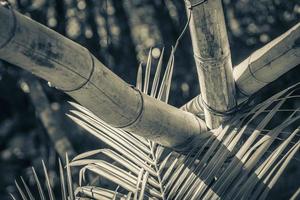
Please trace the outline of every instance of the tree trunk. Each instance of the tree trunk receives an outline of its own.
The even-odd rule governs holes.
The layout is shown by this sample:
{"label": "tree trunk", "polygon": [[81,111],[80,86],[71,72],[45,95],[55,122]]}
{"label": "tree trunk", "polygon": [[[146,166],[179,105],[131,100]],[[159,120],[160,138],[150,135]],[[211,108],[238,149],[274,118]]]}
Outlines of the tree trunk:
{"label": "tree trunk", "polygon": [[205,105],[204,108],[205,119],[206,123],[209,128],[216,128],[223,122],[226,116],[227,115],[222,115],[236,106],[235,95],[235,87],[232,72],[232,67],[230,51],[221,0],[210,0],[198,5],[199,0],[192,0],[188,6],[187,4],[188,13],[191,12],[190,30],[192,39],[194,55],[198,72],[201,94],[202,97],[201,102]]}
{"label": "tree trunk", "polygon": [[[253,94],[258,91],[269,83],[275,80],[293,68],[300,64],[300,22],[282,35],[270,42],[266,45],[253,53],[246,59],[234,68],[233,73],[234,79],[238,88],[237,91],[243,93],[236,96],[244,97],[245,95],[249,96]],[[183,110],[188,111],[197,115],[203,113],[203,107],[200,101],[200,96],[197,96],[183,106],[182,107]]]}
{"label": "tree trunk", "polygon": [[178,109],[141,93],[127,84],[107,68],[84,48],[76,43],[12,10],[0,6],[0,19],[7,19],[0,21],[0,58],[15,65],[19,66],[50,82],[54,86],[64,91],[103,120],[111,125],[144,137],[152,140],[165,146],[181,150],[186,149],[186,142],[190,141],[191,137],[197,136],[204,141],[209,135],[203,122],[192,114]]}

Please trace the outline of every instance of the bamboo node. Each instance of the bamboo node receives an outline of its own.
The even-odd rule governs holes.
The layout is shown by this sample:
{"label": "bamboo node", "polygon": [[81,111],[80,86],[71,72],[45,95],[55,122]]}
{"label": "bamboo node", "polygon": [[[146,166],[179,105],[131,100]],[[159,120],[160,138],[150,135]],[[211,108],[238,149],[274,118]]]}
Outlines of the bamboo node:
{"label": "bamboo node", "polygon": [[252,71],[251,64],[251,58],[252,54],[251,54],[248,59],[248,68],[251,75],[255,80],[256,81],[259,83],[260,83],[265,85],[271,83],[269,82],[263,81],[259,79],[254,75],[256,74]]}
{"label": "bamboo node", "polygon": [[199,66],[205,70],[207,71],[209,69],[219,69],[223,67],[223,63],[227,61],[228,57],[230,57],[230,53],[226,54],[226,55],[219,58],[220,59],[212,58],[206,58],[202,57],[199,55],[194,53],[194,57],[197,62],[199,62]]}
{"label": "bamboo node", "polygon": [[216,116],[225,117],[233,116],[235,114],[241,110],[241,109],[244,105],[244,103],[240,105],[237,105],[230,109],[225,111],[220,111],[216,109],[213,108],[204,101],[201,94],[200,94],[198,98],[198,99],[201,103],[201,104],[203,107],[205,109],[210,113]]}
{"label": "bamboo node", "polygon": [[17,26],[17,19],[15,13],[12,8],[11,3],[6,0],[0,0],[0,5],[10,10],[10,11],[12,15],[13,20],[13,24],[10,32],[11,32],[9,37],[1,44],[0,45],[0,49],[4,48],[14,37],[16,32]]}
{"label": "bamboo node", "polygon": [[90,73],[87,79],[85,80],[87,81],[85,81],[77,87],[73,89],[60,89],[61,91],[66,92],[70,92],[68,93],[79,90],[85,86],[90,80],[92,76],[94,73],[95,66],[94,57],[90,52],[88,52],[91,58],[91,66],[92,64],[91,68],[92,68]]}
{"label": "bamboo node", "polygon": [[134,86],[133,85],[129,85],[130,87],[138,92],[141,99],[141,105],[138,113],[135,119],[134,119],[128,123],[124,125],[116,126],[113,127],[117,128],[127,128],[134,124],[134,123],[138,121],[138,119],[142,116],[144,109],[144,100],[143,93],[138,89]]}

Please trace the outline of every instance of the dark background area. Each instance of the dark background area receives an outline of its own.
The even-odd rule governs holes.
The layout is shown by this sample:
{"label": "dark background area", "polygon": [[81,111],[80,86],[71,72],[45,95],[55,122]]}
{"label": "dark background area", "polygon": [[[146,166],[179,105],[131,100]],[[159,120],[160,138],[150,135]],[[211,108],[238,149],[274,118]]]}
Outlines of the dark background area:
{"label": "dark background area", "polygon": [[[154,64],[157,62],[162,48],[166,49],[165,55],[169,55],[171,49],[184,26],[187,20],[183,0],[10,0],[11,4],[15,9],[86,47],[103,63],[127,82],[134,85],[138,66],[140,62],[146,63],[149,49],[153,48],[152,56]],[[53,182],[57,181],[55,170],[57,155],[36,108],[29,96],[28,87],[24,78],[24,72],[20,69],[2,61],[0,68],[0,199],[8,199],[8,193],[16,191],[13,180],[21,176],[32,183],[30,167],[35,166],[41,173],[41,159],[45,161],[50,172],[50,176]],[[300,21],[300,2],[296,0],[223,0],[233,63],[235,65],[250,55],[252,52],[286,31]],[[171,91],[170,104],[180,106],[199,93],[199,88],[189,33],[186,32],[175,55],[175,65]],[[49,101],[49,106],[60,126],[64,129],[76,152],[80,153],[90,149],[101,148],[102,144],[69,120],[64,113],[71,107],[67,102],[70,98],[56,89],[49,87],[46,82],[40,80],[42,86]],[[294,160],[293,161],[270,195],[269,199],[287,199],[300,185],[300,161]],[[299,80],[299,66],[285,75],[269,87],[258,94],[262,98]]]}

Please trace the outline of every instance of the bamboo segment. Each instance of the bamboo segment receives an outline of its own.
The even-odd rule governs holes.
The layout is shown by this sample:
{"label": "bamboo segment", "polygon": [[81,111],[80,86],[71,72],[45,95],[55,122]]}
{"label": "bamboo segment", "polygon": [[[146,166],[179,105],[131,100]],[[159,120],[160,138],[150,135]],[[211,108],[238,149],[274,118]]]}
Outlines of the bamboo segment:
{"label": "bamboo segment", "polygon": [[181,150],[185,145],[194,135],[204,140],[211,134],[206,131],[205,123],[190,113],[178,109],[148,96],[133,88],[127,84],[107,68],[83,47],[44,26],[14,11],[0,7],[0,58],[31,72],[40,77],[48,81],[55,87],[64,91],[103,120],[111,125],[144,137],[154,141],[165,146]]}
{"label": "bamboo segment", "polygon": [[235,98],[235,88],[232,71],[232,66],[229,46],[223,11],[221,0],[211,0],[204,2],[206,3],[199,4],[199,0],[192,0],[189,5],[187,5],[188,12],[192,12],[190,24],[190,29],[192,40],[194,53],[198,74],[202,99],[202,103],[205,104],[204,109],[205,119],[206,123],[209,128],[216,128],[224,121],[225,117],[220,115],[220,113],[225,113],[235,107],[236,103]]}
{"label": "bamboo segment", "polygon": [[243,94],[248,95],[253,94],[269,83],[275,80],[287,72],[294,67],[300,64],[300,22],[298,24],[260,49],[251,54],[247,59],[234,68],[234,78],[236,82],[237,87]]}
{"label": "bamboo segment", "polygon": [[[266,45],[253,53],[246,59],[234,68],[233,73],[234,79],[239,90],[236,91],[243,93],[242,94],[237,96],[251,95],[258,91],[269,83],[275,80],[293,68],[300,64],[300,22],[283,34],[270,42]],[[193,113],[197,115],[203,113],[202,105],[199,100],[201,96],[197,96],[190,101],[181,107],[184,110]]]}

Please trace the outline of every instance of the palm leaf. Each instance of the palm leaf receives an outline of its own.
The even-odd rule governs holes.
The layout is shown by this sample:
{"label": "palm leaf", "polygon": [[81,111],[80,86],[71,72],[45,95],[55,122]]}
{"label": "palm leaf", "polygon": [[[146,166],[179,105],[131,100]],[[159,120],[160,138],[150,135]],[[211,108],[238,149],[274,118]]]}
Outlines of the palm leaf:
{"label": "palm leaf", "polygon": [[59,172],[60,176],[61,190],[61,196],[63,200],[67,200],[67,193],[65,183],[64,171],[62,165],[60,158],[59,160]]}
{"label": "palm leaf", "polygon": [[[54,200],[56,199],[54,193],[52,185],[51,186],[50,181],[46,166],[43,160],[42,162],[42,166],[44,174],[45,179],[46,180],[41,182],[40,178],[36,172],[34,167],[32,167],[32,177],[34,178],[38,191],[39,195],[38,195],[41,200],[45,199]],[[64,170],[60,159],[58,160],[59,166],[60,181],[61,187],[61,197],[57,197],[58,199],[67,200],[72,198],[73,197],[74,199],[73,187],[74,183],[69,181],[72,181],[68,174],[67,177],[68,193],[65,185]],[[26,190],[23,190],[16,180],[15,182],[16,186],[19,193],[21,197],[21,199],[25,200],[29,199],[30,200],[35,200],[34,194],[34,188],[30,188],[21,176],[21,180],[25,189]],[[47,199],[42,186],[46,187],[48,193],[48,197]],[[17,199],[14,197],[16,196],[11,195],[10,194],[11,198]],[[67,173],[72,173],[66,169]],[[71,190],[72,194],[69,194]],[[68,164],[68,159],[67,162]]]}
{"label": "palm leaf", "polygon": [[17,189],[21,196],[23,200],[27,200],[27,197],[26,197],[24,192],[23,191],[20,187],[18,183],[17,182],[16,180],[15,182],[15,186],[16,184]]}
{"label": "palm leaf", "polygon": [[47,169],[43,160],[42,159],[42,164],[46,180],[46,184],[49,197],[50,200],[54,200],[54,193],[53,193],[49,178],[48,174]]}
{"label": "palm leaf", "polygon": [[27,194],[30,200],[34,200],[34,198],[28,186],[24,180],[22,176],[21,179],[21,180],[23,184]]}
{"label": "palm leaf", "polygon": [[42,188],[42,184],[40,182],[37,174],[34,168],[32,167],[33,176],[37,185],[38,189],[38,190],[40,197],[41,200],[45,200],[45,196],[44,192]]}
{"label": "palm leaf", "polygon": [[[186,155],[179,154],[150,141],[121,130],[111,127],[82,106],[72,103],[76,110],[71,111],[70,118],[114,149],[95,150],[79,155],[71,161],[71,166],[81,166],[84,173],[90,168],[94,169],[96,165],[105,161],[94,157],[98,154],[104,154],[114,161],[110,170],[101,170],[97,173],[100,177],[108,178],[122,188],[118,195],[122,194],[124,198],[128,198],[128,193],[132,193],[134,199],[148,198],[165,199],[218,199],[222,198],[233,199],[248,198],[253,194],[258,198],[265,198],[267,193],[277,180],[280,175],[294,155],[299,144],[298,129],[291,133],[291,128],[299,123],[299,110],[284,108],[288,101],[295,101],[300,97],[297,95],[299,84],[296,84],[262,102],[249,110],[239,114],[231,120],[222,128],[212,130],[213,134],[200,148],[193,149]],[[162,63],[162,54],[159,60],[150,95],[163,101],[168,102],[174,62],[174,54],[172,50],[162,81],[159,81]],[[151,63],[151,50],[150,50],[143,85],[142,70],[140,66],[137,81],[138,89],[147,93],[150,79]],[[270,124],[278,120],[278,116],[283,111],[291,113],[270,129]],[[122,177],[113,179],[105,174],[109,173],[122,174]],[[126,179],[131,180],[130,187],[120,182],[121,178]],[[78,190],[85,187],[81,186]]]}
{"label": "palm leaf", "polygon": [[[299,136],[299,123],[300,119],[299,108],[295,109],[286,107],[293,101],[299,100],[299,84],[295,84],[251,108],[246,107],[245,111],[239,113],[222,127],[211,131],[211,137],[200,146],[195,145],[192,150],[184,154],[175,152],[149,140],[114,127],[107,124],[85,108],[75,103],[70,103],[76,110],[71,110],[68,116],[73,120],[99,139],[107,144],[110,148],[89,151],[79,155],[70,161],[66,155],[66,164],[67,184],[65,184],[64,170],[59,159],[59,165],[62,199],[132,199],[136,200],[147,199],[241,199],[265,199],[272,188],[300,147]],[[153,80],[150,95],[166,102],[168,102],[174,64],[174,50],[172,50],[164,75],[161,76],[162,71],[163,50],[157,65],[155,76]],[[139,68],[137,79],[137,88],[145,93],[149,93],[150,74],[152,65],[151,50],[150,51],[143,79],[142,64]],[[16,186],[22,199],[34,199],[32,193],[22,178],[25,192],[16,181]],[[79,167],[79,185],[74,192],[71,168]],[[44,171],[49,199],[54,199],[46,167],[43,162]],[[45,199],[44,191],[37,175],[33,167],[33,175],[36,182],[41,199]],[[102,180],[109,180],[112,184],[102,184]],[[100,182],[95,183],[94,177],[100,178]],[[285,113],[283,118],[281,112]],[[16,199],[12,194],[11,198]]]}

